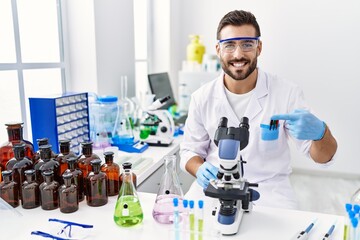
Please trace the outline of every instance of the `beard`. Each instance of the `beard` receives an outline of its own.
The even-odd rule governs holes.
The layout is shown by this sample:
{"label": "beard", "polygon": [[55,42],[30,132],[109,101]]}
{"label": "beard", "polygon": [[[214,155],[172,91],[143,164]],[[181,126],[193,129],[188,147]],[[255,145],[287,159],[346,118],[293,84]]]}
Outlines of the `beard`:
{"label": "beard", "polygon": [[[239,59],[235,59],[225,62],[223,58],[220,58],[220,63],[224,72],[232,78],[232,79],[237,80],[237,81],[246,79],[256,68],[257,66],[257,58],[254,58],[252,61],[244,58]],[[246,62],[246,68],[242,70],[234,70],[230,69],[233,67],[230,65],[234,62]]]}

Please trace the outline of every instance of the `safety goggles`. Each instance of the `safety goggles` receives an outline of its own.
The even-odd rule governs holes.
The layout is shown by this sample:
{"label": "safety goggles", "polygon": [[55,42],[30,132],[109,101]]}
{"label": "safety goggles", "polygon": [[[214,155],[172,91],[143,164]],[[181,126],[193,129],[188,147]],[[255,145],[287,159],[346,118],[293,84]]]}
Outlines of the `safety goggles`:
{"label": "safety goggles", "polygon": [[219,45],[222,52],[229,53],[233,53],[237,49],[238,45],[243,52],[248,52],[254,50],[258,45],[258,44],[260,37],[234,37],[236,38],[231,38],[219,40]]}
{"label": "safety goggles", "polygon": [[47,228],[47,229],[51,230],[47,232],[41,231],[32,231],[31,234],[42,238],[47,238],[55,240],[64,240],[79,239],[83,239],[87,238],[90,234],[90,230],[88,230],[93,228],[93,225],[82,224],[58,219],[49,219],[49,222],[52,222],[51,227]]}

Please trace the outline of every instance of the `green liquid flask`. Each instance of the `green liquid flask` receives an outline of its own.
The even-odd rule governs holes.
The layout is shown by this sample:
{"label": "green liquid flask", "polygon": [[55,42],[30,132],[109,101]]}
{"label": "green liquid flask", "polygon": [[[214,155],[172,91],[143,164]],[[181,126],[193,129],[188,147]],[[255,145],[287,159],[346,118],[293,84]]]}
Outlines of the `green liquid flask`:
{"label": "green liquid flask", "polygon": [[143,213],[139,199],[132,180],[132,174],[131,169],[126,169],[123,175],[123,180],[116,204],[115,209],[114,216],[114,220],[116,224],[122,227],[130,227],[141,223],[143,219]]}

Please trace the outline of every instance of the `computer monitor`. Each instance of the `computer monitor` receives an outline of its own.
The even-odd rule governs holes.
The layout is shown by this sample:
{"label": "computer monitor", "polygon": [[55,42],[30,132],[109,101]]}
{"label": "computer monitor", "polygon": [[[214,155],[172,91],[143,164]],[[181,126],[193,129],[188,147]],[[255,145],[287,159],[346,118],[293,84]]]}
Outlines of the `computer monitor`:
{"label": "computer monitor", "polygon": [[155,95],[156,99],[161,98],[166,96],[170,96],[170,100],[163,106],[162,105],[161,109],[167,109],[171,106],[175,104],[175,100],[172,89],[168,73],[166,72],[162,72],[164,73],[160,73],[148,74],[148,79],[150,87],[151,93]]}

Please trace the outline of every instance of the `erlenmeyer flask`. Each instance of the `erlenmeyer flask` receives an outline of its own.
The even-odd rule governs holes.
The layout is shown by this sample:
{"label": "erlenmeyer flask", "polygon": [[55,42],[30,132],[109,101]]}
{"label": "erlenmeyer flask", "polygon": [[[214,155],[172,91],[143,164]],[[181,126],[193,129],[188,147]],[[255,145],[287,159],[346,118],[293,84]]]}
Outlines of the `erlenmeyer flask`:
{"label": "erlenmeyer flask", "polygon": [[[168,155],[164,157],[165,171],[164,175],[162,177],[160,183],[160,187],[156,199],[153,210],[153,217],[157,222],[162,223],[169,224],[173,223],[173,198],[178,198],[180,202],[179,201],[179,206],[182,206],[183,194],[178,177],[176,170],[176,155]],[[182,207],[179,210],[180,214],[182,211]]]}
{"label": "erlenmeyer flask", "polygon": [[134,185],[132,179],[132,173],[131,169],[124,169],[123,177],[123,181],[118,197],[115,208],[114,216],[114,220],[117,225],[124,227],[130,227],[138,224],[142,222],[143,218],[143,213],[139,199]]}

